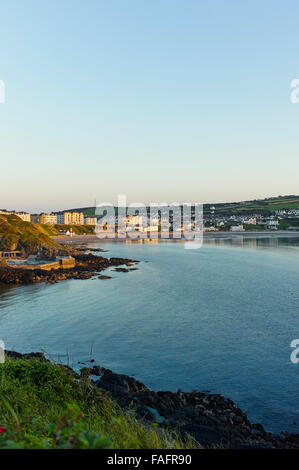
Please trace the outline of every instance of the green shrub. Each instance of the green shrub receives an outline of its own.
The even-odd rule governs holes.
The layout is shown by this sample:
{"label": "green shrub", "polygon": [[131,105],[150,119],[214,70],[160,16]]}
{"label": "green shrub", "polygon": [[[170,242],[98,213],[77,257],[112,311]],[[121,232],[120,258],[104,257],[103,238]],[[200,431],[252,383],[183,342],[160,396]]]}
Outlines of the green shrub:
{"label": "green shrub", "polygon": [[[96,387],[92,386],[87,378],[78,379],[74,373],[62,365],[36,360],[9,360],[0,366],[0,425],[6,429],[0,433],[0,448],[92,448],[96,449],[107,448],[184,448],[182,441],[175,435],[154,426],[147,426],[142,424],[137,420],[133,409],[123,410],[112,400],[100,392]],[[189,447],[195,445],[190,441]]]}

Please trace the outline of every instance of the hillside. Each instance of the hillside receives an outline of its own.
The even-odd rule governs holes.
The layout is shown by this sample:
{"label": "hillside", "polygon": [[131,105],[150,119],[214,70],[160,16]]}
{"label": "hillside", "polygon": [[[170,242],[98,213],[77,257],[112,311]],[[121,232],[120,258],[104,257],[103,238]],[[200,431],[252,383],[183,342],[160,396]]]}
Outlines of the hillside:
{"label": "hillside", "polygon": [[48,234],[46,229],[40,225],[22,221],[17,215],[0,215],[0,251],[18,250],[28,252],[33,252],[42,246],[47,247],[52,247],[59,245],[51,239]]}
{"label": "hillside", "polygon": [[[95,216],[95,207],[84,207],[84,208],[66,209],[63,212],[83,212],[84,213],[84,217],[91,217]],[[62,212],[58,212],[58,213],[62,213]]]}
{"label": "hillside", "polygon": [[50,236],[61,235],[61,232],[64,232],[71,231],[76,234],[80,235],[81,234],[88,234],[93,232],[94,227],[89,225],[73,225],[57,224],[53,225],[41,224],[37,224],[38,228],[44,233],[45,233]]}
{"label": "hillside", "polygon": [[[211,212],[211,208],[215,207],[215,215],[246,215],[256,213],[266,216],[278,210],[299,208],[299,196],[293,195],[288,196],[282,196],[238,202],[224,203],[216,203],[204,204],[204,211],[207,215]],[[86,207],[84,208],[68,209],[68,211],[76,211],[83,212],[85,216],[95,216],[95,207]]]}
{"label": "hillside", "polygon": [[214,211],[215,215],[249,215],[255,213],[260,214],[264,216],[268,216],[272,214],[276,211],[287,209],[294,209],[299,208],[299,196],[292,195],[290,196],[281,196],[263,199],[259,199],[248,201],[234,202],[230,203],[208,204],[204,205],[205,212],[210,213],[212,206],[216,209]]}

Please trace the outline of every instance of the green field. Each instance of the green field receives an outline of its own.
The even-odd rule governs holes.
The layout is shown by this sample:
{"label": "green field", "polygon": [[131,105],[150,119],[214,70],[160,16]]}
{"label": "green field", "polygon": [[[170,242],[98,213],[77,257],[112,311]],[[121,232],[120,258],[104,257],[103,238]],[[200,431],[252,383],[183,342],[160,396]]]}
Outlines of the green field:
{"label": "green field", "polygon": [[284,196],[282,197],[272,198],[260,200],[246,201],[229,203],[211,204],[204,205],[204,210],[207,212],[211,212],[211,207],[215,207],[215,215],[241,215],[260,214],[264,216],[270,215],[274,212],[278,210],[289,209],[294,209],[299,208],[299,196]]}

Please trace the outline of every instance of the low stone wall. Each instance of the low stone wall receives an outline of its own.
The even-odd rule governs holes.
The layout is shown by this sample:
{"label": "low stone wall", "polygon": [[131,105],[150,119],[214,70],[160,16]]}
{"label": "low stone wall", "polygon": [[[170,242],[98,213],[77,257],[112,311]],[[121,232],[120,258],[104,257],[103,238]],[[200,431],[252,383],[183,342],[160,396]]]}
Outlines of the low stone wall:
{"label": "low stone wall", "polygon": [[67,257],[66,257],[60,260],[61,267],[65,269],[70,268],[71,268],[75,267],[76,261],[75,263],[75,259],[71,256]]}
{"label": "low stone wall", "polygon": [[49,271],[53,269],[56,270],[60,268],[67,269],[69,269],[75,267],[75,260],[73,257],[69,256],[58,261],[41,264],[34,264],[28,265],[30,264],[25,264],[11,265],[10,267],[17,269],[33,270],[38,269]]}

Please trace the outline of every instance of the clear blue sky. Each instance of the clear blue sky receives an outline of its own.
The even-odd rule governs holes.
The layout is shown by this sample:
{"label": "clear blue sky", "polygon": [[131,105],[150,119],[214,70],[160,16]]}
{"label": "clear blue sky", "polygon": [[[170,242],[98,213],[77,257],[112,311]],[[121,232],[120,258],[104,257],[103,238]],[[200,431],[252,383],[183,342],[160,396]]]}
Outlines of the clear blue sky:
{"label": "clear blue sky", "polygon": [[290,81],[299,77],[299,1],[255,0],[248,1],[230,0],[85,0],[2,0],[0,10],[0,79],[6,83],[6,104],[0,104],[0,139],[1,173],[0,207],[31,210],[48,210],[91,205],[96,197],[98,201],[115,201],[118,194],[127,194],[129,202],[212,202],[244,199],[282,194],[299,194],[299,106],[290,103]]}

